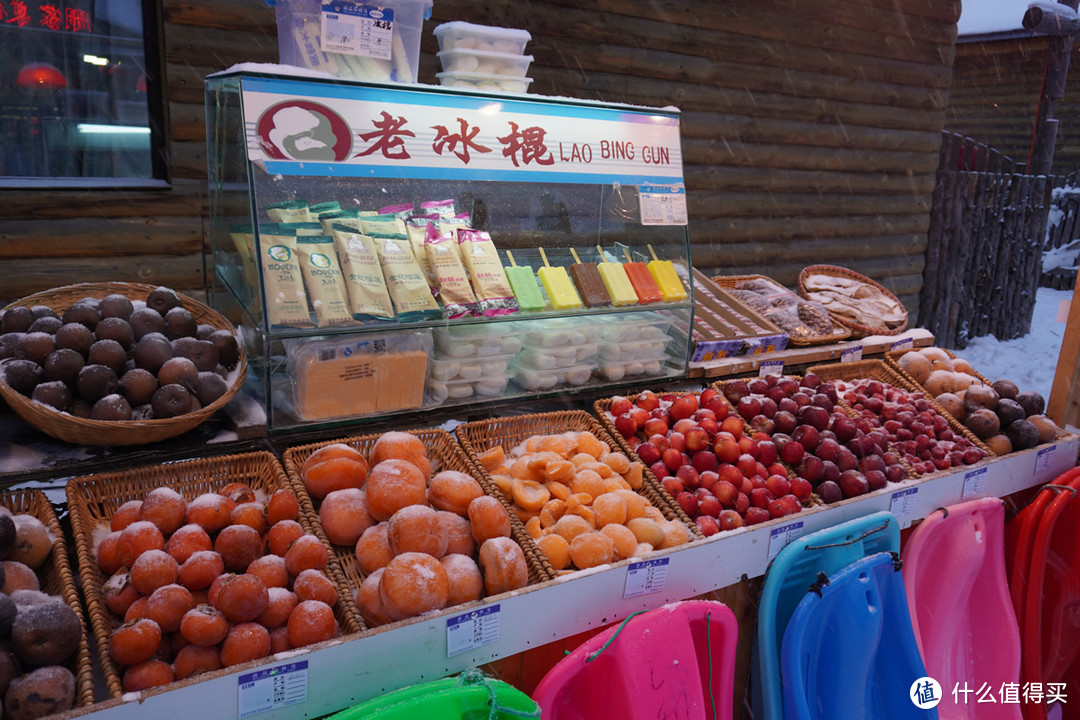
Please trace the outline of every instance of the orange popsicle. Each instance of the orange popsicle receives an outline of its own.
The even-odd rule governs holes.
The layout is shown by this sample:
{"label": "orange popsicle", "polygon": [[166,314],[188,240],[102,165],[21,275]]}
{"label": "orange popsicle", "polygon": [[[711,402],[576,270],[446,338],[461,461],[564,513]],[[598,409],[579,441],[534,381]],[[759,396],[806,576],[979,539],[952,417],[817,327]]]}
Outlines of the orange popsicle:
{"label": "orange popsicle", "polygon": [[624,253],[627,259],[623,266],[629,280],[637,295],[640,304],[647,304],[659,302],[664,298],[660,289],[645,263],[639,262],[633,262],[628,250],[624,249]]}

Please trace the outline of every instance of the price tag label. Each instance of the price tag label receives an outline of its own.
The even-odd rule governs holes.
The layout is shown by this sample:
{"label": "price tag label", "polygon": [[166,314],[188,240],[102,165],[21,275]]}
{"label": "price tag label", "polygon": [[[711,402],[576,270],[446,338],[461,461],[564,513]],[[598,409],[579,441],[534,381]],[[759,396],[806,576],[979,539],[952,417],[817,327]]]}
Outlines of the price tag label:
{"label": "price tag label", "polygon": [[680,183],[669,185],[642,185],[638,187],[640,202],[641,221],[642,225],[688,225],[688,216],[685,186]]}
{"label": "price tag label", "polygon": [[981,494],[984,490],[987,476],[987,468],[984,467],[967,472],[964,477],[964,483],[962,493],[962,498],[967,498],[973,495]]}
{"label": "price tag label", "polygon": [[655,560],[631,563],[628,568],[624,591],[624,598],[631,598],[660,591],[665,587],[669,562],[669,558],[663,558]]}
{"label": "price tag label", "polygon": [[447,619],[447,656],[451,657],[487,644],[497,641],[500,635],[500,605],[497,604],[455,616]]}
{"label": "price tag label", "polygon": [[759,377],[764,377],[770,375],[783,375],[784,360],[764,360],[760,363],[759,370]]}
{"label": "price tag label", "polygon": [[913,349],[914,345],[914,340],[910,337],[904,338],[895,341],[890,344],[890,351],[905,350]]}
{"label": "price tag label", "polygon": [[1050,468],[1055,458],[1055,453],[1057,449],[1057,445],[1052,445],[1038,451],[1036,456],[1035,469],[1035,473],[1038,474],[1043,472]]}
{"label": "price tag label", "polygon": [[863,345],[858,345],[842,350],[840,358],[841,363],[849,363],[858,361],[862,359],[863,351]]}
{"label": "price tag label", "polygon": [[797,538],[804,534],[804,523],[801,521],[777,527],[771,530],[769,539],[768,556],[769,560],[774,559],[784,547]]}
{"label": "price tag label", "polygon": [[913,516],[916,510],[916,496],[919,488],[910,488],[892,493],[890,504],[890,512],[899,520],[904,518]]}
{"label": "price tag label", "polygon": [[238,717],[243,718],[262,712],[282,708],[307,701],[308,681],[308,661],[304,660],[255,671],[238,677]]}
{"label": "price tag label", "polygon": [[343,0],[322,4],[321,23],[322,51],[391,60],[394,12],[392,7],[380,7]]}

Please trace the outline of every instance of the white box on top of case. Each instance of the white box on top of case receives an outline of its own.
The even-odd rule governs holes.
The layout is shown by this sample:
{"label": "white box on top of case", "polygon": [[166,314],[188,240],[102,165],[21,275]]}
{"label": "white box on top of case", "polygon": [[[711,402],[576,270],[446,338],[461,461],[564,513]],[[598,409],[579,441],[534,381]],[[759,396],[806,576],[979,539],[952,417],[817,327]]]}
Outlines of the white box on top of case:
{"label": "white box on top of case", "polygon": [[450,381],[473,380],[495,377],[507,374],[509,363],[515,356],[514,354],[474,357],[466,358],[439,358],[429,361],[429,376],[430,380],[446,382]]}
{"label": "white box on top of case", "polygon": [[525,46],[531,39],[531,34],[525,30],[481,25],[460,21],[439,24],[433,31],[439,43],[440,51],[459,49],[470,49],[511,54],[523,54]]}
{"label": "white box on top of case", "polygon": [[442,50],[437,55],[444,71],[453,73],[457,72],[522,78],[526,76],[534,56],[528,55],[513,54],[467,49]]}
{"label": "white box on top of case", "polygon": [[454,71],[446,71],[436,74],[442,86],[460,88],[470,90],[525,93],[532,82],[532,78],[507,75]]}
{"label": "white box on top of case", "polygon": [[600,322],[599,336],[601,340],[609,343],[616,342],[628,342],[666,337],[666,331],[671,326],[672,320],[670,316],[660,313],[650,313],[646,315],[620,316],[608,316],[597,318]]}
{"label": "white box on top of case", "polygon": [[482,357],[515,354],[522,348],[522,342],[520,338],[521,330],[517,323],[493,323],[481,325],[468,325],[455,327],[435,328],[433,332],[435,347],[438,357],[456,359],[474,357]]}

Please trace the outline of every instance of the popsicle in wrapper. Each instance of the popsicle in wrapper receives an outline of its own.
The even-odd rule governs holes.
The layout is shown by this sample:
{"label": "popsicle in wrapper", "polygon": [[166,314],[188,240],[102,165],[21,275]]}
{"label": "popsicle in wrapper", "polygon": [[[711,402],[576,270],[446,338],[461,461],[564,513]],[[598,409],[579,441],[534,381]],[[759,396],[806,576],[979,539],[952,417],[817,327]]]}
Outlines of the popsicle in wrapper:
{"label": "popsicle in wrapper", "polygon": [[655,280],[644,263],[638,262],[632,262],[628,251],[624,250],[628,262],[623,265],[626,274],[641,304],[648,304],[662,301],[663,296]]}
{"label": "popsicle in wrapper", "polygon": [[[618,307],[637,304],[638,297],[621,263],[602,261],[596,265],[601,278],[612,300],[613,305]],[[596,246],[601,258],[605,257],[601,248]]]}
{"label": "popsicle in wrapper", "polygon": [[602,307],[612,305],[612,300],[594,263],[582,263],[575,250],[570,249],[576,263],[569,267],[569,273],[576,288],[586,307]]}
{"label": "popsicle in wrapper", "polygon": [[671,261],[662,261],[658,259],[652,245],[647,245],[653,260],[648,263],[648,270],[653,277],[659,287],[665,302],[681,301],[687,299],[687,293]]}
{"label": "popsicle in wrapper", "polygon": [[522,311],[543,311],[546,305],[537,283],[535,275],[530,266],[517,266],[511,253],[506,251],[510,264],[504,268],[507,278]]}
{"label": "popsicle in wrapper", "polygon": [[543,248],[539,248],[545,267],[539,269],[538,275],[547,293],[553,308],[557,310],[576,309],[582,307],[582,303],[565,268],[558,266],[550,266]]}

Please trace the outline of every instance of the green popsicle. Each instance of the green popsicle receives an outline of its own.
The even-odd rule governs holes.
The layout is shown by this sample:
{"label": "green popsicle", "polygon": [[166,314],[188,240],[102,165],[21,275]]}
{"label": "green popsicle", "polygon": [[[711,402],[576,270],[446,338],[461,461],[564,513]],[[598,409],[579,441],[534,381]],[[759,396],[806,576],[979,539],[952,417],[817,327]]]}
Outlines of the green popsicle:
{"label": "green popsicle", "polygon": [[521,311],[539,311],[544,310],[546,305],[537,283],[535,275],[530,266],[517,266],[510,251],[506,252],[511,265],[504,268],[507,278],[516,298]]}

